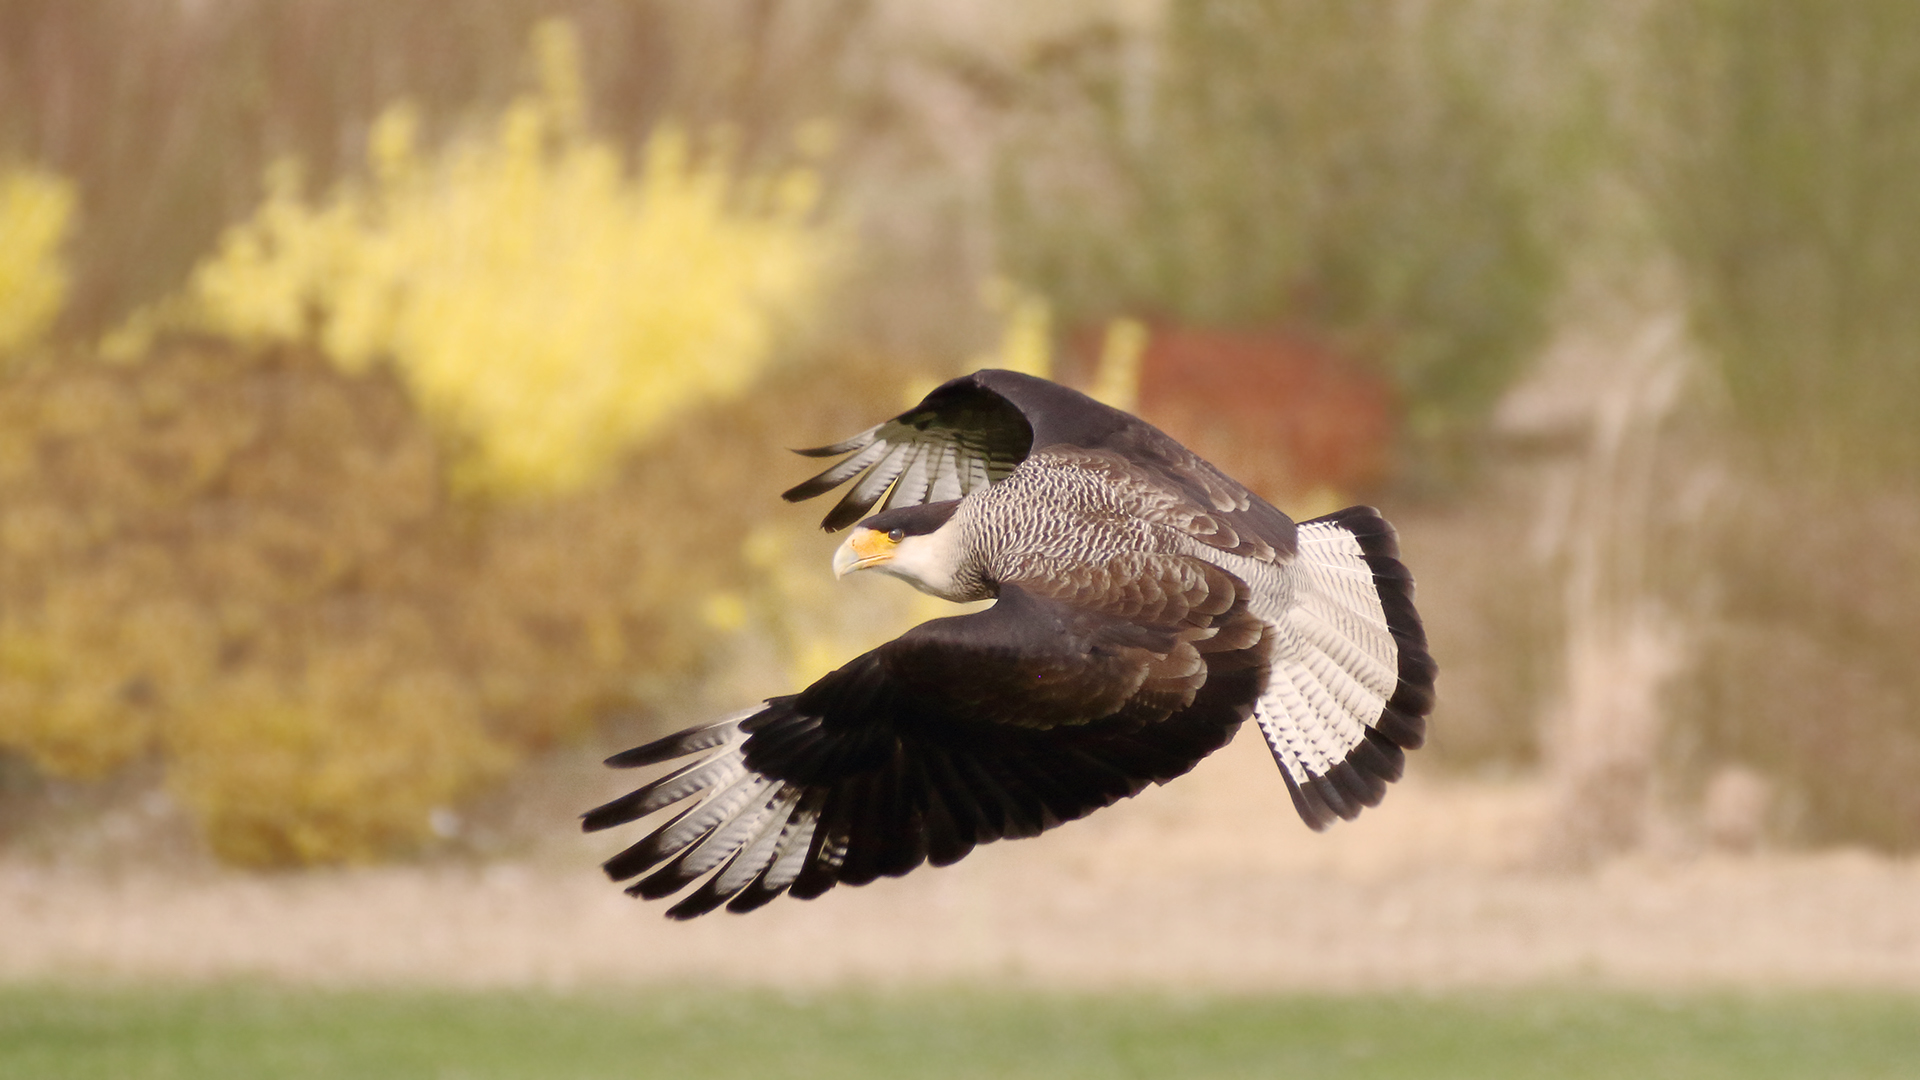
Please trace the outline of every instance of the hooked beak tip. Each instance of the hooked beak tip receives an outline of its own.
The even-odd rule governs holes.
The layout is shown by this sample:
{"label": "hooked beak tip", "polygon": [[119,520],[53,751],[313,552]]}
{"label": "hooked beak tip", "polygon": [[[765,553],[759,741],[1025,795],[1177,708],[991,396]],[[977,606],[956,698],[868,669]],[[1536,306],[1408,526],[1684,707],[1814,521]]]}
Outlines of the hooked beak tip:
{"label": "hooked beak tip", "polygon": [[840,545],[833,556],[832,565],[836,580],[853,572],[886,562],[891,558],[891,551],[884,546],[874,544],[877,534],[863,528],[858,528]]}
{"label": "hooked beak tip", "polygon": [[856,569],[861,557],[852,549],[850,540],[841,544],[836,550],[832,559],[832,569],[836,580],[843,578],[849,573]]}

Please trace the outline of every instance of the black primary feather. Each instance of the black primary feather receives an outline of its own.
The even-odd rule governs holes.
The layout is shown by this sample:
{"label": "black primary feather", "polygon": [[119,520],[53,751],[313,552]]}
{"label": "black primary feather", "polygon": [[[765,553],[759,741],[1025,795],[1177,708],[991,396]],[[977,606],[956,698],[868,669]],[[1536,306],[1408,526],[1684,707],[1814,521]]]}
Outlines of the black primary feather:
{"label": "black primary feather", "polygon": [[[785,890],[802,897],[958,860],[981,843],[1036,834],[1181,775],[1230,738],[1257,698],[1259,668],[1244,655],[1258,645],[1204,655],[1224,675],[1207,681],[1181,708],[1079,715],[1059,701],[1031,715],[1021,707],[1035,670],[1064,679],[1137,681],[1153,655],[1135,647],[1095,645],[1133,636],[1119,620],[1009,590],[988,610],[929,623],[823,677],[799,694],[771,699],[762,710],[648,745],[641,756],[657,762],[665,747],[706,755],[586,814],[587,829],[605,828],[683,804],[692,804],[605,864],[615,881],[648,874],[629,890],[648,899],[665,897],[712,875],[668,913],[687,918],[729,905],[754,909]],[[1221,623],[1247,618],[1243,603],[1211,618]],[[785,851],[784,877],[769,876]]]}

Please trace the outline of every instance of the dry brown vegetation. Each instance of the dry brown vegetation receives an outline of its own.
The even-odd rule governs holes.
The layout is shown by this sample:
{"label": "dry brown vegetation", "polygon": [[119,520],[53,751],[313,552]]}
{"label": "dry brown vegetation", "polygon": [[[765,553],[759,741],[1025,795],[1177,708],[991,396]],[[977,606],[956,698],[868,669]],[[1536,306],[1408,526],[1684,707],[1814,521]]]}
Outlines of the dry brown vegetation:
{"label": "dry brown vegetation", "polygon": [[637,461],[611,485],[537,505],[456,503],[444,493],[443,451],[391,375],[347,376],[302,348],[254,350],[207,339],[172,342],[131,368],[76,361],[20,375],[0,388],[0,741],[56,776],[97,777],[157,754],[173,794],[196,814],[221,856],[245,864],[362,860],[416,847],[431,837],[434,811],[453,807],[556,738],[584,731],[647,680],[683,678],[715,653],[692,599],[745,575],[742,540],[772,494],[753,484],[769,448],[738,437],[801,405],[831,420],[866,397],[835,391],[836,405],[817,402],[823,384],[795,373],[749,404],[686,417],[660,454]]}

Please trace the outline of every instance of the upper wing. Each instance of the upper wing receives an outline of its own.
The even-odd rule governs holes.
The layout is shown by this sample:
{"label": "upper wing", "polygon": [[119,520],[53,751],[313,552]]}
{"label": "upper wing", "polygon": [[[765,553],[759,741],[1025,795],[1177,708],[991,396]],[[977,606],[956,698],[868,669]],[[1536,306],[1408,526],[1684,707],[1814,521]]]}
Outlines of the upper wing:
{"label": "upper wing", "polygon": [[859,475],[856,483],[822,521],[823,527],[832,532],[861,520],[886,495],[884,508],[955,499],[1006,476],[1031,451],[1034,435],[1032,425],[1015,403],[983,387],[971,376],[944,383],[909,411],[839,443],[797,452],[810,456],[851,455],[783,494],[789,502],[818,496]]}
{"label": "upper wing", "polygon": [[792,502],[818,496],[858,476],[856,483],[823,520],[823,528],[833,531],[862,520],[884,496],[881,509],[954,499],[1005,477],[1034,450],[1063,446],[1098,452],[1127,466],[1135,481],[1144,476],[1205,519],[1197,538],[1226,550],[1274,562],[1292,556],[1295,544],[1294,523],[1278,510],[1150,424],[1062,385],[1019,373],[992,369],[948,381],[904,414],[839,443],[799,452],[811,456],[850,455],[784,494]]}
{"label": "upper wing", "polygon": [[1265,679],[1261,627],[1238,594],[1227,602],[1161,606],[1152,625],[1053,601],[1008,586],[987,611],[926,623],[819,680],[800,694],[772,699],[762,708],[657,741],[608,760],[615,767],[651,764],[704,751],[709,755],[585,815],[588,831],[625,823],[682,802],[690,807],[605,864],[616,881],[653,871],[627,890],[645,898],[663,898],[711,872],[709,879],[667,912],[679,919],[715,910],[751,911],[783,892],[810,899],[839,883],[858,884],[960,859],[979,843],[1033,835],[1182,774],[1228,739],[1253,708]]}

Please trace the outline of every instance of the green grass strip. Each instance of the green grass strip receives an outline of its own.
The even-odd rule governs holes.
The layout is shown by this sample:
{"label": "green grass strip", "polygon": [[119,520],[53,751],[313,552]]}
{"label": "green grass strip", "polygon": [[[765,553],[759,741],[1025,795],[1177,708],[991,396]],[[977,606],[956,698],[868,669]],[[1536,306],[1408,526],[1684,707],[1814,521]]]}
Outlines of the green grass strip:
{"label": "green grass strip", "polygon": [[738,991],[555,993],[297,989],[232,985],[185,989],[0,986],[0,1077],[60,1080],[178,1078],[583,1078],[1076,1078],[1150,1077],[1535,1078],[1911,1078],[1920,1075],[1920,996],[1839,993],[1659,995],[1560,990],[1429,996],[1072,995],[983,989],[827,992],[799,995]]}

